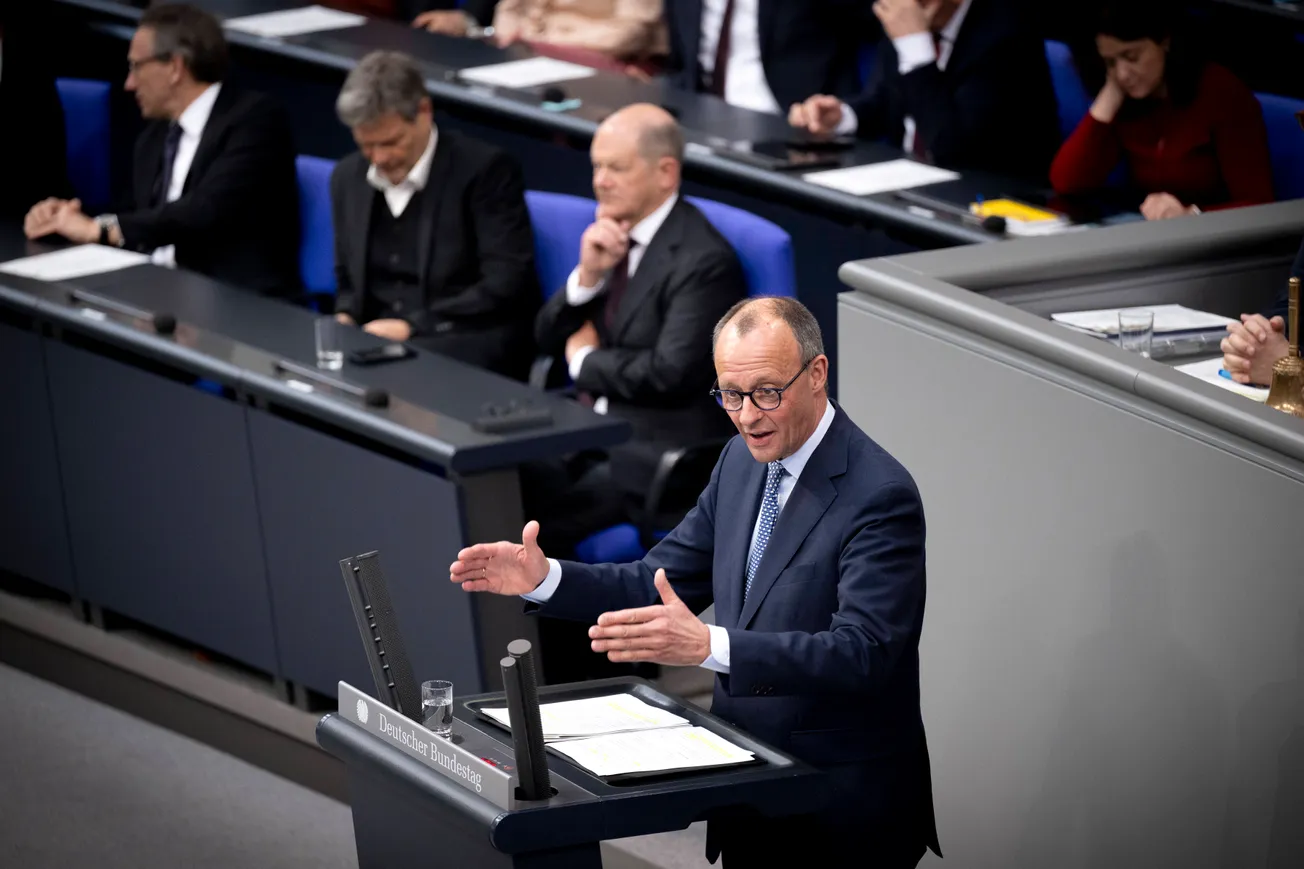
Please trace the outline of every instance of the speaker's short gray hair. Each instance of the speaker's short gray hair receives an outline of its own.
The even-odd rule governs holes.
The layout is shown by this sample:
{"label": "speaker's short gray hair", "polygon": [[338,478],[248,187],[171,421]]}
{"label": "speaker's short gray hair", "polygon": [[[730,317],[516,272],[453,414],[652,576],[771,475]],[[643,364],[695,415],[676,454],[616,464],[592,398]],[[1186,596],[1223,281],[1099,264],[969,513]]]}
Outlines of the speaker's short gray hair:
{"label": "speaker's short gray hair", "polygon": [[344,125],[353,128],[373,122],[392,111],[410,122],[415,119],[423,99],[429,97],[424,80],[414,60],[406,54],[394,51],[376,51],[364,56],[349,74],[336,101],[337,116]]}
{"label": "speaker's short gray hair", "polygon": [[739,336],[744,336],[766,320],[772,318],[781,320],[788,325],[799,346],[802,364],[806,364],[824,352],[821,329],[813,314],[800,302],[790,297],[763,296],[745,299],[735,304],[716,324],[713,334],[713,348],[717,345],[721,335],[726,328],[732,326]]}

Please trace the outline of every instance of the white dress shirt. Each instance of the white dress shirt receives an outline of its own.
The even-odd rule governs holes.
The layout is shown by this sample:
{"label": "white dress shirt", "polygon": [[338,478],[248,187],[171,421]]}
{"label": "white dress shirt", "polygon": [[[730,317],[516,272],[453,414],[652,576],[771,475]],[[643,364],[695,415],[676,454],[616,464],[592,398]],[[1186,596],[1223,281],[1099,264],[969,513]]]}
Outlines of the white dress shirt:
{"label": "white dress shirt", "polygon": [[[628,254],[627,277],[632,279],[648,247],[678,201],[679,195],[677,191],[630,230],[629,235],[632,242]],[[566,287],[566,297],[568,305],[577,307],[586,304],[602,293],[606,285],[606,279],[599,280],[593,288],[579,285],[579,266],[569,276]],[[577,379],[585,359],[597,347],[587,347],[578,350],[569,362],[568,369],[572,380]],[[594,403],[594,411],[603,415],[607,412],[608,404],[605,396],[599,396]]]}
{"label": "white dress shirt", "polygon": [[[777,498],[780,515],[804,468],[832,425],[836,411],[831,402],[826,400],[824,412],[815,430],[802,446],[791,455],[779,461],[787,472],[780,482]],[[708,625],[710,636],[710,653],[700,666],[725,674],[730,671],[730,647],[727,629],[714,625]],[[558,560],[549,558],[549,572],[544,580],[534,591],[522,596],[527,600],[537,603],[546,603],[555,592],[562,578],[562,569]],[[754,542],[759,527],[760,517],[758,508],[749,546]],[[741,574],[736,580],[742,584]]]}
{"label": "white dress shirt", "polygon": [[415,194],[427,185],[437,143],[438,129],[432,125],[431,133],[423,153],[404,179],[396,183],[392,182],[380,172],[374,164],[369,166],[366,177],[368,184],[383,193],[388,207],[394,219],[400,217]]}
{"label": "white dress shirt", "polygon": [[[176,201],[182,194],[187,176],[200,143],[203,133],[221,89],[221,83],[215,83],[210,85],[184,109],[177,121],[182,131],[172,169],[169,186],[164,200],[169,203]],[[155,249],[151,254],[152,263],[168,267],[175,267],[175,245],[168,245]]]}
{"label": "white dress shirt", "polygon": [[[761,60],[758,9],[760,0],[735,0],[731,23],[728,65],[726,71],[724,99],[732,105],[760,112],[781,113],[781,108],[768,84]],[[698,60],[704,72],[713,73],[720,33],[728,0],[703,0]]]}
{"label": "white dress shirt", "polygon": [[[973,0],[963,0],[961,5],[938,35],[938,45],[935,46],[931,33],[916,33],[892,40],[898,57],[898,72],[903,76],[919,68],[935,62],[940,70],[945,71],[954,48],[954,44]],[[858,127],[858,119],[853,109],[849,105],[842,103],[842,119],[836,131],[840,135],[854,134]],[[913,151],[917,125],[912,117],[907,116],[904,120],[904,134],[901,148],[907,152]]]}

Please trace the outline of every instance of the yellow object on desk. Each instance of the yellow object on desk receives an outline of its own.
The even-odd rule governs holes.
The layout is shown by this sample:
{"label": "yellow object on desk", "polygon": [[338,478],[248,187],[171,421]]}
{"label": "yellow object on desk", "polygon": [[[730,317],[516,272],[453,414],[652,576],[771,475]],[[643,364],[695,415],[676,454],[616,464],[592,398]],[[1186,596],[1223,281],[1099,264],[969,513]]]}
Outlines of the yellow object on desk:
{"label": "yellow object on desk", "polygon": [[1060,215],[1050,211],[1032,206],[1015,200],[1003,198],[972,203],[969,208],[971,212],[980,217],[998,216],[1011,220],[1016,220],[1024,222],[1032,222],[1058,219]]}

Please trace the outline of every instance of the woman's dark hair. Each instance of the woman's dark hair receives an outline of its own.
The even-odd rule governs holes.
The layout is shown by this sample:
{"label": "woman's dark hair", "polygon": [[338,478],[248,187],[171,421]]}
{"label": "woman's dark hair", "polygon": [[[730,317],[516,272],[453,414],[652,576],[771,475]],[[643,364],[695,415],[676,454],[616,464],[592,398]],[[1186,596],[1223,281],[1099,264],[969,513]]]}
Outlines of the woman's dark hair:
{"label": "woman's dark hair", "polygon": [[144,12],[137,26],[154,30],[154,51],[161,56],[180,56],[196,81],[203,83],[221,82],[228,69],[228,47],[221,25],[214,16],[194,6],[178,3],[167,3],[153,6]]}
{"label": "woman's dark hair", "polygon": [[1164,78],[1170,99],[1177,105],[1189,105],[1194,99],[1207,61],[1185,26],[1183,7],[1174,0],[1105,0],[1098,7],[1090,47],[1083,46],[1081,69],[1085,83],[1093,93],[1104,85],[1105,69],[1094,44],[1095,36],[1109,36],[1124,42],[1148,40],[1161,44],[1168,39],[1170,47],[1166,58]]}

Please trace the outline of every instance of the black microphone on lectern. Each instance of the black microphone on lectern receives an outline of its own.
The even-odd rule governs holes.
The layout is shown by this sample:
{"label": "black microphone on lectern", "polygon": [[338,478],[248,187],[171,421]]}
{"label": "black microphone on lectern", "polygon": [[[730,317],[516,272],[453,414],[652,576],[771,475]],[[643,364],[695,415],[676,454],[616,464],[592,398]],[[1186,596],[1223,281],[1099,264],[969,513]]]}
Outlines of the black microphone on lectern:
{"label": "black microphone on lectern", "polygon": [[109,311],[136,319],[149,322],[157,334],[170,335],[175,332],[177,321],[174,315],[163,313],[155,313],[124,303],[82,290],[72,290],[67,294],[71,303]]}
{"label": "black microphone on lectern", "polygon": [[528,640],[518,639],[508,645],[509,656],[500,660],[518,774],[519,798],[523,800],[540,800],[550,798],[552,792],[539,706],[535,655]]}

